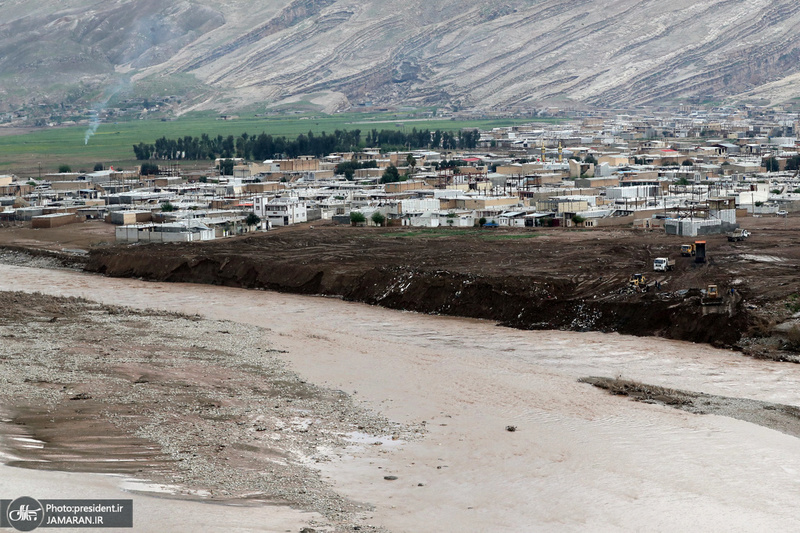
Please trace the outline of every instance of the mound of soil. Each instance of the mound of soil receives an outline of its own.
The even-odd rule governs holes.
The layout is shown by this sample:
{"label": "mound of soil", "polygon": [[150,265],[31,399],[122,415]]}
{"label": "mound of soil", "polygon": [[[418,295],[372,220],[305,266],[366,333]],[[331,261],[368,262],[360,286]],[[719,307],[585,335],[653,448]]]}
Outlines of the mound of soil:
{"label": "mound of soil", "polygon": [[[793,260],[753,262],[742,252],[758,249],[758,236],[742,243],[728,243],[725,236],[708,236],[709,260],[705,265],[678,254],[684,238],[630,230],[599,231],[454,229],[420,230],[318,226],[312,229],[273,232],[232,240],[181,244],[107,247],[91,251],[87,271],[161,281],[202,283],[339,297],[395,309],[496,320],[504,325],[524,329],[590,330],[638,335],[650,335],[733,347],[752,326],[753,301],[788,297],[789,289],[771,295],[756,283],[766,269],[783,269],[790,276]],[[701,291],[709,284],[718,284],[724,294],[723,306],[701,306]],[[628,291],[628,279],[633,272],[645,273],[650,288],[649,292]],[[652,259],[665,256],[678,259],[673,272],[652,272]],[[769,251],[786,256],[787,249]]]}

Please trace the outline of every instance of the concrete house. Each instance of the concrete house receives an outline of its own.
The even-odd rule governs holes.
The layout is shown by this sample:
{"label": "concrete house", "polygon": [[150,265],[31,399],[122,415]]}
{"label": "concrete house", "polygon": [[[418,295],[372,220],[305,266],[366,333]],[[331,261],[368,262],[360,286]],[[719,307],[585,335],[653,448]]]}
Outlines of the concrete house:
{"label": "concrete house", "polygon": [[277,198],[270,200],[262,196],[254,197],[253,205],[255,214],[261,218],[268,220],[272,227],[278,227],[307,222],[308,220],[307,203],[296,198]]}

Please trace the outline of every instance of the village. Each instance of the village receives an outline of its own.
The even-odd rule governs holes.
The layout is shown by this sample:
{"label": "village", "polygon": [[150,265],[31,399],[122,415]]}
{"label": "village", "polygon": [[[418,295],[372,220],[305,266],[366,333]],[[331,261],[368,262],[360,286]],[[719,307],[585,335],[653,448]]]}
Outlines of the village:
{"label": "village", "polygon": [[177,242],[204,241],[295,225],[327,221],[339,224],[419,227],[554,227],[663,229],[666,233],[691,237],[733,232],[740,217],[786,216],[800,207],[798,114],[773,112],[768,115],[745,108],[722,108],[710,111],[689,111],[637,116],[626,114],[579,117],[555,124],[537,123],[482,131],[475,150],[414,150],[383,153],[378,149],[262,161],[218,160],[205,171],[184,172],[178,165],[156,159],[157,173],[103,167],[91,172],[60,172],[28,177],[0,176],[0,224],[50,228],[97,219],[115,225],[117,242]]}

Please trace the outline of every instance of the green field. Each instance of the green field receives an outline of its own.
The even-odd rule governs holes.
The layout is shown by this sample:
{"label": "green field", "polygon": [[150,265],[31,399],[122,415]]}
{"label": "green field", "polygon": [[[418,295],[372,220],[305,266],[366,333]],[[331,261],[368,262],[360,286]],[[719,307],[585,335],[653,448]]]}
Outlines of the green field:
{"label": "green field", "polygon": [[396,114],[342,113],[333,115],[256,117],[246,116],[231,120],[219,120],[216,114],[192,114],[168,122],[157,119],[100,124],[95,135],[84,145],[86,126],[38,128],[26,133],[15,135],[0,135],[0,172],[34,176],[37,172],[40,164],[43,172],[53,172],[61,164],[68,164],[75,170],[91,170],[96,162],[131,168],[136,164],[131,146],[140,142],[151,143],[159,137],[175,138],[185,136],[199,136],[204,133],[214,136],[269,133],[274,136],[294,137],[302,133],[359,129],[363,132],[373,129],[426,129],[456,130],[466,127],[483,129],[531,122],[530,119],[463,120],[401,118]]}

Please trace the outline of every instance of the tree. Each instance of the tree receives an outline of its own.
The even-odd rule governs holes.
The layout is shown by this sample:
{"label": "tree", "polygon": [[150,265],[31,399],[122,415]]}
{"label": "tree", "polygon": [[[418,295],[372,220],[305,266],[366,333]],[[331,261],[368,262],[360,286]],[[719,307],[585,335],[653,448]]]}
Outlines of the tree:
{"label": "tree", "polygon": [[162,212],[172,212],[176,210],[175,206],[168,201],[161,204],[161,208]]}
{"label": "tree", "polygon": [[[376,211],[372,214],[371,219],[374,224],[378,226],[383,226],[386,219],[384,215],[377,211]],[[352,219],[352,215],[351,213],[351,217]]]}
{"label": "tree", "polygon": [[231,159],[224,159],[220,161],[219,166],[220,174],[225,175],[233,175],[234,161]]}
{"label": "tree", "polygon": [[480,227],[482,227],[486,224],[487,220],[485,217],[481,217],[478,221]]}
{"label": "tree", "polygon": [[785,169],[788,170],[798,170],[800,167],[800,155],[796,155],[787,159]]}
{"label": "tree", "polygon": [[65,164],[63,164],[59,166],[58,171],[60,173],[69,173],[72,171],[70,166]]}
{"label": "tree", "polygon": [[140,175],[157,175],[159,172],[159,168],[157,164],[153,163],[143,163],[140,167]]}
{"label": "tree", "polygon": [[681,163],[682,166],[688,166],[686,167],[693,166],[694,164],[694,162],[688,158]]}
{"label": "tree", "polygon": [[777,172],[780,166],[778,160],[774,157],[770,157],[762,160],[762,166],[764,166],[767,172]]}
{"label": "tree", "polygon": [[597,160],[593,155],[589,154],[587,154],[587,156],[583,159],[584,163],[588,163],[597,165]]}
{"label": "tree", "polygon": [[398,169],[394,165],[390,165],[390,166],[386,168],[381,179],[381,183],[390,183],[402,181],[401,180]]}
{"label": "tree", "polygon": [[101,163],[96,163],[94,166],[94,170],[95,172],[104,170],[104,165]]}
{"label": "tree", "polygon": [[572,217],[572,222],[576,225],[580,225],[584,223],[586,219],[582,216],[577,214]]}
{"label": "tree", "polygon": [[684,177],[682,177],[675,182],[678,185],[682,185],[684,186],[689,184],[689,180],[686,178]]}
{"label": "tree", "polygon": [[253,212],[250,212],[247,216],[245,220],[245,223],[249,226],[256,226],[261,223],[261,218]]}
{"label": "tree", "polygon": [[410,173],[413,174],[417,163],[416,160],[412,154],[408,154],[406,160],[407,164],[410,168],[411,169]]}
{"label": "tree", "polygon": [[366,218],[364,214],[358,211],[351,211],[350,216],[350,220],[352,225],[363,224],[366,220]]}

